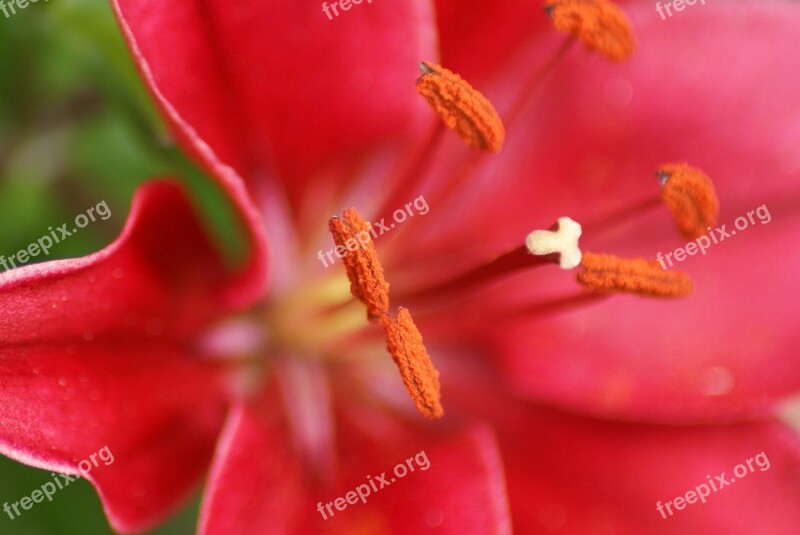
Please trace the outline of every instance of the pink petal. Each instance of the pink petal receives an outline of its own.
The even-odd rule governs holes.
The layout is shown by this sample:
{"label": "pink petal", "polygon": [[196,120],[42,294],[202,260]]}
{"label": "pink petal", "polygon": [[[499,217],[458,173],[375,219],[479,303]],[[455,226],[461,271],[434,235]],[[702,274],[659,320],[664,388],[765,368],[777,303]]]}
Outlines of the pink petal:
{"label": "pink petal", "polygon": [[[407,134],[413,115],[426,107],[413,89],[420,59],[436,57],[432,9],[426,0],[396,5],[380,1],[351,4],[351,10],[330,21],[317,2],[252,2],[234,5],[224,2],[144,2],[133,0],[117,0],[113,3],[134,57],[173,130],[184,147],[219,175],[220,163],[230,165],[251,187],[278,172],[290,190],[304,191],[317,171],[341,173],[340,181],[352,176],[351,164],[369,148]],[[234,188],[236,179],[217,176],[228,189]],[[235,200],[243,205],[247,200],[234,194]]]}
{"label": "pink petal", "polygon": [[[476,264],[521,244],[529,230],[549,227],[559,216],[568,215],[584,223],[583,250],[653,258],[683,245],[666,208],[659,208],[609,229],[593,229],[589,222],[658,194],[653,172],[663,163],[686,160],[706,171],[716,182],[722,205],[720,223],[731,227],[735,219],[766,203],[774,220],[767,225],[757,224],[676,267],[689,273],[696,282],[696,294],[684,300],[670,301],[621,296],[557,313],[528,314],[526,321],[512,323],[504,313],[579,293],[573,274],[543,267],[507,280],[471,301],[462,302],[453,316],[439,308],[428,322],[415,312],[424,332],[445,317],[451,322],[461,317],[460,329],[491,339],[489,353],[498,354],[516,388],[534,398],[593,413],[662,420],[705,420],[748,418],[766,412],[780,399],[800,388],[796,303],[800,292],[800,253],[790,246],[798,232],[800,114],[796,105],[800,89],[796,56],[784,53],[800,42],[796,29],[800,19],[796,4],[780,2],[746,2],[734,4],[695,5],[663,23],[651,7],[628,8],[640,45],[631,61],[614,66],[580,48],[573,49],[533,101],[518,130],[510,132],[505,152],[461,190],[431,206],[423,224],[406,223],[393,246],[412,252],[387,274],[397,289]],[[543,39],[537,63],[542,63],[559,42],[556,37]],[[406,281],[393,278],[394,272],[406,273]],[[505,83],[518,77],[515,69]]]}
{"label": "pink petal", "polygon": [[142,530],[158,522],[177,507],[196,484],[210,457],[216,435],[222,423],[224,403],[219,368],[195,360],[189,353],[188,339],[220,313],[230,279],[181,189],[171,183],[149,183],[137,193],[128,223],[119,238],[105,249],[87,257],[28,266],[0,275],[0,339],[3,343],[0,364],[3,387],[0,391],[0,451],[9,457],[43,469],[76,473],[80,462],[107,445],[115,458],[115,463],[92,470],[87,477],[96,486],[113,526],[122,531]]}

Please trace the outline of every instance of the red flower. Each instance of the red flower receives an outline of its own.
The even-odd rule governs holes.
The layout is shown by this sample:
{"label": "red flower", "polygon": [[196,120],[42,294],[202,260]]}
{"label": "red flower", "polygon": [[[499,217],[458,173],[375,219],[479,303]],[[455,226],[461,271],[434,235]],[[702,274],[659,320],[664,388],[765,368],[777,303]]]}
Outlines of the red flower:
{"label": "red flower", "polygon": [[[565,40],[529,2],[509,1],[498,7],[476,2],[361,3],[330,21],[315,2],[150,2],[118,0],[113,4],[135,59],[178,141],[212,175],[237,208],[249,239],[248,262],[232,273],[214,250],[182,189],[167,181],[151,182],[137,194],[127,226],[115,243],[90,257],[23,267],[0,277],[0,377],[0,452],[32,466],[66,472],[104,445],[114,452],[115,463],[88,474],[115,529],[134,532],[154,525],[181,504],[210,465],[199,532],[484,533],[693,533],[715,528],[730,533],[790,533],[800,520],[796,505],[800,463],[798,438],[774,415],[777,404],[798,390],[795,272],[800,255],[784,245],[796,228],[799,115],[794,107],[800,87],[790,55],[800,14],[789,1],[694,6],[663,22],[649,6],[627,9],[639,44],[633,58],[617,66],[580,47],[568,48],[545,76],[535,76]],[[521,245],[527,233],[568,215],[583,223],[583,246],[593,252],[652,257],[685,244],[664,206],[629,214],[659,190],[652,173],[664,163],[690,160],[714,179],[725,224],[764,204],[772,218],[676,266],[694,279],[694,295],[682,300],[587,294],[571,275],[549,264],[469,285],[457,275]],[[413,216],[376,241],[394,307],[407,305],[441,374],[445,419],[422,423],[406,395],[378,328],[369,324],[340,267],[323,267],[317,254],[332,247],[326,232],[329,215],[352,205],[376,221],[416,198],[426,200]],[[506,121],[507,138],[500,155],[475,156],[453,136],[429,139],[430,112],[411,88],[419,61],[437,58],[437,35],[443,63],[485,91]],[[708,499],[664,519],[654,508],[764,451],[772,465]],[[324,509],[377,474],[424,453],[429,465],[358,502]],[[512,106],[519,91],[528,93],[523,108]],[[397,176],[421,181],[397,185]]]}

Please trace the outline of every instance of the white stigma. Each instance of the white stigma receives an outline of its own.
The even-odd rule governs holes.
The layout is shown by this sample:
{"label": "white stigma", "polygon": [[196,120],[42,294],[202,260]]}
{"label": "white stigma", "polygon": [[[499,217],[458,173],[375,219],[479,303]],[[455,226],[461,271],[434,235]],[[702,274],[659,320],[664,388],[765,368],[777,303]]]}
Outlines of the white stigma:
{"label": "white stigma", "polygon": [[560,257],[559,264],[562,269],[569,270],[579,266],[583,255],[578,245],[579,238],[583,232],[580,224],[568,217],[562,217],[557,220],[558,229],[554,231],[544,230],[535,230],[528,235],[526,241],[526,247],[531,254],[541,256],[555,253],[559,253]]}

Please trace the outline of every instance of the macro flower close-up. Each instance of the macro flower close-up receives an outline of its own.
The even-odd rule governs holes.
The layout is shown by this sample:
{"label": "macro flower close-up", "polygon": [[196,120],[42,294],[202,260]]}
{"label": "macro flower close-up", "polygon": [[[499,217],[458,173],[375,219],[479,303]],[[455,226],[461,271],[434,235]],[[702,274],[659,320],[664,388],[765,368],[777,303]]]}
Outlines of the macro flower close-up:
{"label": "macro flower close-up", "polygon": [[800,534],[800,255],[791,236],[800,228],[800,3],[795,0],[532,0],[309,1],[5,0],[0,3],[0,216],[5,231],[0,241],[0,534],[451,534],[680,535],[705,533],[791,535]]}

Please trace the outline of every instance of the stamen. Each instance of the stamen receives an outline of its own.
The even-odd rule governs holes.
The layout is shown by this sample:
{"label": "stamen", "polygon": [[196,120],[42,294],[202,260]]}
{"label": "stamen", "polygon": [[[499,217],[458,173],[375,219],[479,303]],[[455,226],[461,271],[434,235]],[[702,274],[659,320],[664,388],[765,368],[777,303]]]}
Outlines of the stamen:
{"label": "stamen", "polygon": [[625,259],[612,256],[589,253],[585,253],[581,262],[582,272],[578,273],[577,278],[578,282],[597,291],[609,293],[624,292],[653,297],[683,297],[692,293],[693,287],[691,279],[685,274],[681,272],[663,270],[658,262],[641,259]]}
{"label": "stamen", "polygon": [[375,322],[389,311],[389,285],[385,279],[383,269],[378,259],[374,244],[369,235],[369,226],[355,209],[350,208],[343,211],[344,221],[334,216],[329,222],[329,228],[337,247],[345,247],[346,253],[342,260],[351,284],[351,293],[367,306],[367,315],[370,322]]}
{"label": "stamen", "polygon": [[672,213],[683,236],[689,239],[694,239],[704,234],[707,227],[715,225],[719,212],[719,202],[711,179],[704,172],[685,164],[671,164],[662,166],[656,174],[662,184],[661,197]]}
{"label": "stamen", "polygon": [[568,217],[562,217],[557,220],[556,230],[537,230],[530,233],[526,240],[526,246],[531,255],[542,256],[557,253],[559,254],[559,264],[562,269],[568,270],[577,267],[581,262],[582,255],[577,243],[582,232],[581,225]]}
{"label": "stamen", "polygon": [[329,228],[337,247],[342,246],[347,250],[343,260],[351,286],[351,294],[367,306],[368,320],[383,325],[387,341],[387,348],[398,367],[405,385],[420,412],[427,418],[438,418],[444,415],[440,400],[439,374],[427,353],[421,334],[414,323],[407,309],[400,308],[396,319],[389,316],[389,285],[386,280],[373,243],[369,238],[369,226],[354,208],[347,208],[343,214],[343,220],[333,216],[329,223]]}
{"label": "stamen", "polygon": [[613,61],[622,61],[632,56],[635,46],[632,29],[628,19],[617,5],[607,0],[545,0],[545,11],[551,16],[556,29],[576,36],[590,49]]}
{"label": "stamen", "polygon": [[501,120],[492,104],[480,93],[456,74],[434,63],[423,62],[419,65],[423,73],[417,80],[417,90],[427,101],[448,127],[452,129],[470,146],[479,150],[500,152],[505,136],[505,130]]}
{"label": "stamen", "polygon": [[433,419],[442,417],[444,413],[440,400],[441,399],[439,373],[434,366],[426,350],[421,334],[412,319],[407,309],[400,308],[396,319],[385,318],[384,325],[388,350],[399,369],[404,383],[418,409],[426,418]]}

